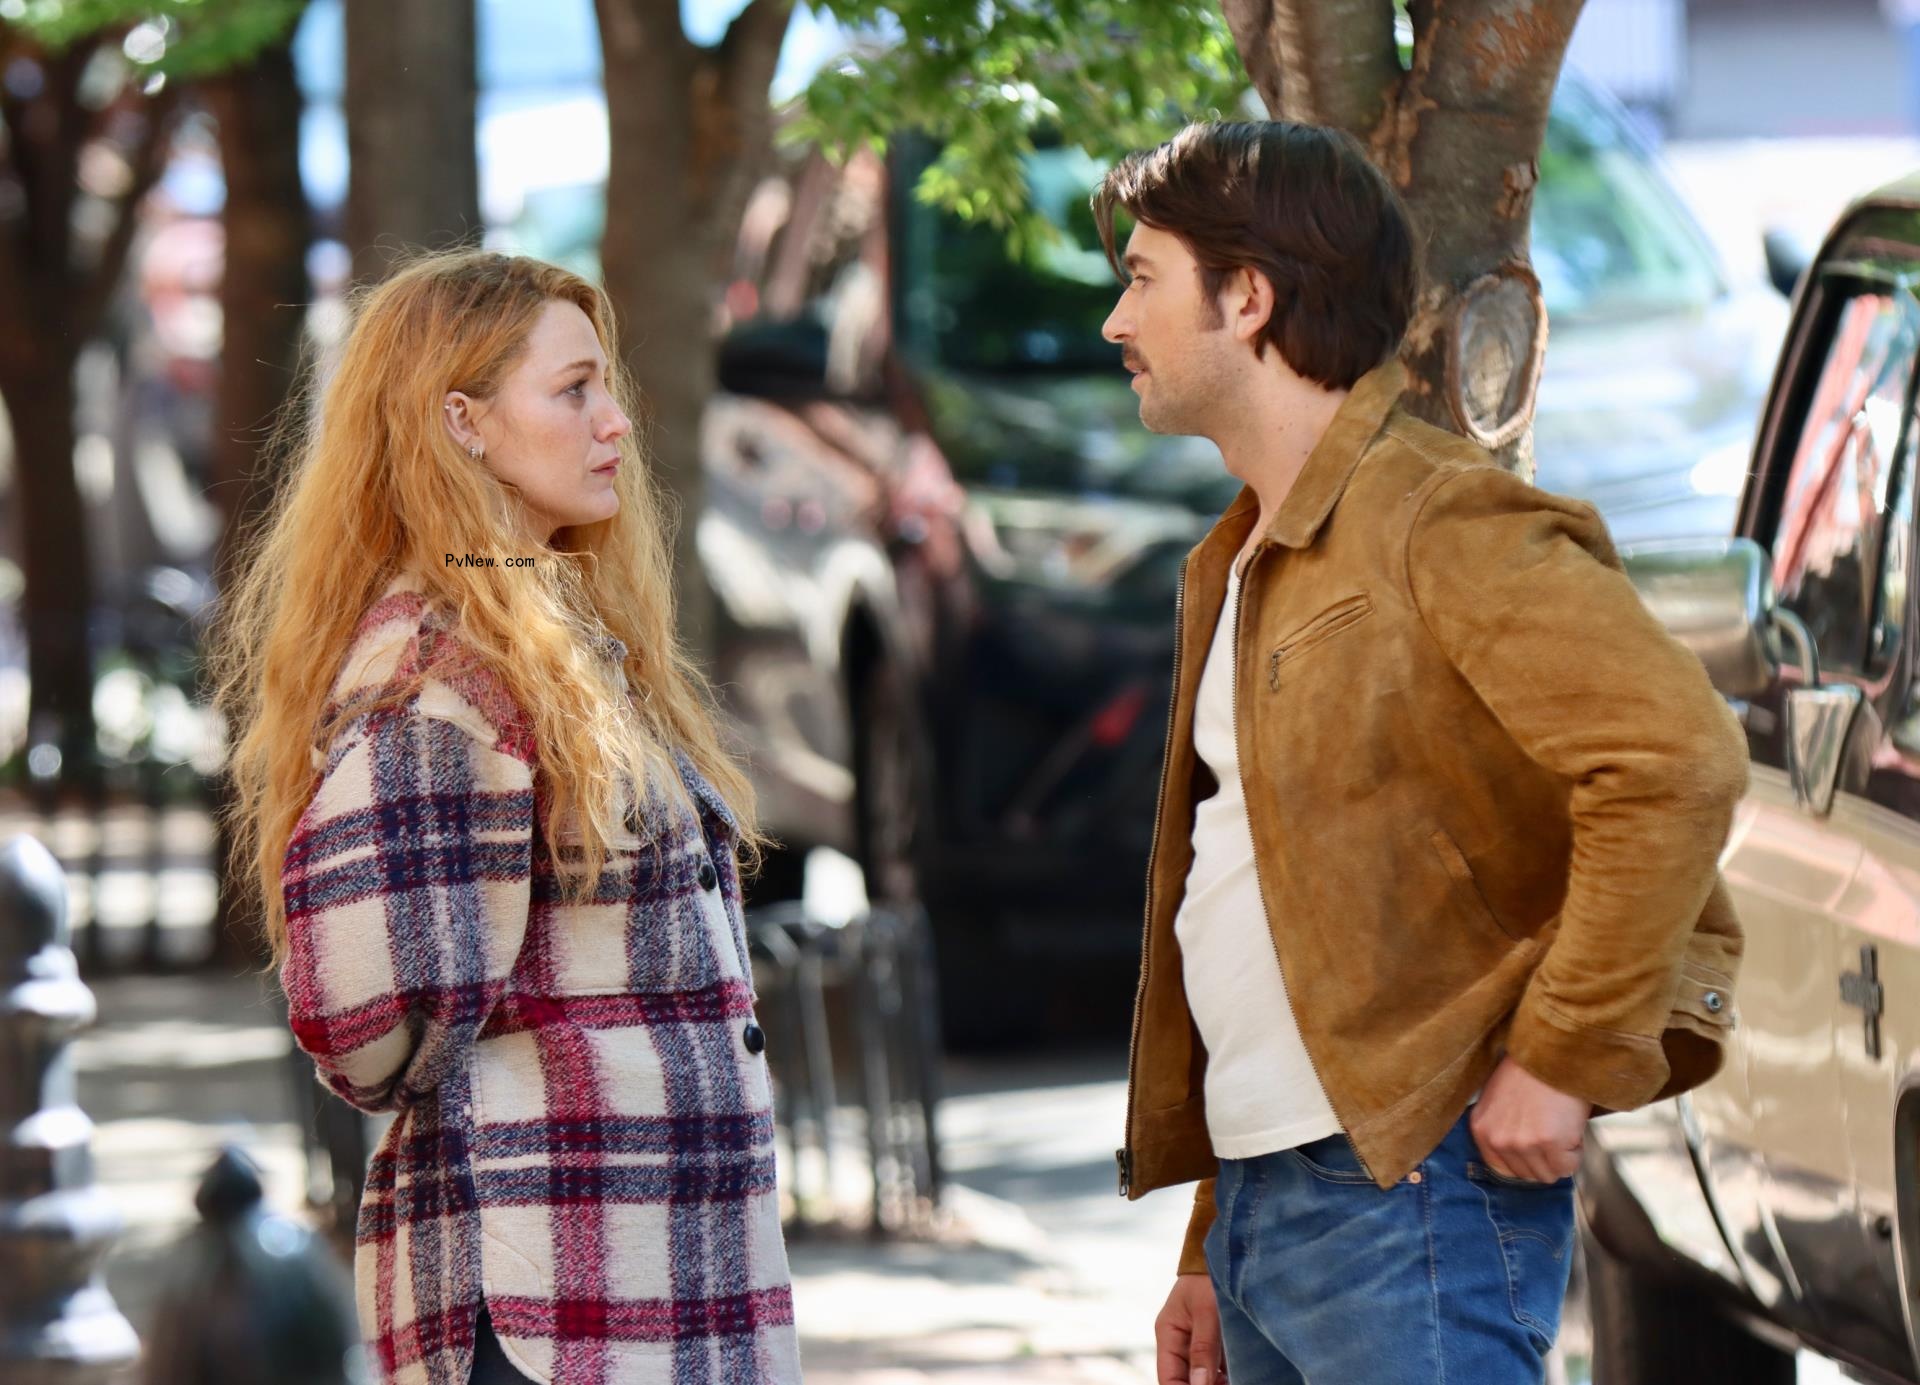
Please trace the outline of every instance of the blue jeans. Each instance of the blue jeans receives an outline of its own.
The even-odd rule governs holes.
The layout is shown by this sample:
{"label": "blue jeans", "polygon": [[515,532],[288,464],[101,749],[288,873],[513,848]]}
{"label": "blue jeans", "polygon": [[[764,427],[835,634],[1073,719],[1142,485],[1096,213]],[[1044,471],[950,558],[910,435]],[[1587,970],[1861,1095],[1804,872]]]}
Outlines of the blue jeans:
{"label": "blue jeans", "polygon": [[1382,1191],[1363,1170],[1344,1134],[1247,1160],[1220,1160],[1216,1189],[1217,1217],[1204,1246],[1220,1312],[1227,1376],[1236,1385],[1539,1385],[1556,1332],[1574,1250],[1572,1178],[1544,1185],[1505,1178],[1484,1165],[1464,1114],[1433,1153],[1395,1187]]}

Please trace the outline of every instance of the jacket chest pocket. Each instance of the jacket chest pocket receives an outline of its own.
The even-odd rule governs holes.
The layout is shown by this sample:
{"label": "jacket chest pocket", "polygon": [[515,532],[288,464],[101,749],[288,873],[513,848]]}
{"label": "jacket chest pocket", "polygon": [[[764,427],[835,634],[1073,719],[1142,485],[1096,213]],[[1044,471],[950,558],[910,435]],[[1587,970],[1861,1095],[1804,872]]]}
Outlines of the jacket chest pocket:
{"label": "jacket chest pocket", "polygon": [[1346,631],[1366,618],[1374,609],[1371,595],[1361,592],[1336,602],[1276,642],[1267,657],[1267,683],[1270,691],[1277,691],[1284,677],[1297,660],[1332,637]]}
{"label": "jacket chest pocket", "polygon": [[542,960],[529,980],[538,988],[560,995],[654,993],[703,990],[716,984],[732,971],[723,950],[728,934],[725,904],[717,888],[717,871],[698,832],[688,832],[671,848],[636,839],[616,844],[592,900],[577,905],[555,902],[539,943]]}

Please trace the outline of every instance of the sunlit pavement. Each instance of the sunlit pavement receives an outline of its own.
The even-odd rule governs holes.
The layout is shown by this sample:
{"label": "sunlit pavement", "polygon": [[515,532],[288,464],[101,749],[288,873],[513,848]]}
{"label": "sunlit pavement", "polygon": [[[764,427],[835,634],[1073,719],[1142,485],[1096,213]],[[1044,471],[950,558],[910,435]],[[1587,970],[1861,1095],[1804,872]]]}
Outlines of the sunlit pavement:
{"label": "sunlit pavement", "polygon": [[[1139,1385],[1152,1379],[1151,1322],[1168,1287],[1188,1209],[1186,1189],[1166,1190],[1129,1203],[1116,1196],[1112,1157],[1124,1109],[1124,1054],[1117,1044],[1093,1050],[950,1062],[941,1124],[952,1191],[945,1230],[910,1242],[873,1242],[861,1235],[794,1233],[789,1246],[809,1385],[914,1385],[992,1381],[999,1385]],[[286,1035],[259,978],[176,977],[111,978],[95,985],[102,1021],[74,1043],[81,1104],[94,1117],[96,1176],[127,1225],[108,1262],[108,1288],[144,1335],[175,1237],[193,1224],[192,1190],[222,1140],[237,1139],[264,1165],[269,1207],[296,1216],[304,1204],[304,1179]],[[1567,1357],[1551,1379],[1576,1385],[1587,1380],[1585,1329],[1575,1305],[1562,1338]],[[1831,1366],[1808,1357],[1800,1374],[1806,1385],[1843,1380]]]}
{"label": "sunlit pavement", "polygon": [[[1152,1381],[1151,1324],[1169,1287],[1187,1215],[1189,1190],[1169,1189],[1130,1203],[1117,1196],[1112,1153],[1125,1117],[1124,1051],[1113,1048],[950,1063],[942,1126],[948,1171],[960,1190],[987,1196],[994,1217],[978,1239],[991,1244],[951,1255],[905,1246],[835,1274],[803,1248],[795,1256],[808,1270],[796,1283],[796,1310],[805,1335],[807,1378],[814,1385],[904,1385],[914,1382]],[[1548,1379],[1558,1385],[1589,1383],[1591,1343],[1583,1304],[1571,1300]],[[1829,1362],[1803,1354],[1798,1374],[1802,1385],[1836,1385],[1847,1378]],[[982,1206],[961,1200],[963,1218]]]}

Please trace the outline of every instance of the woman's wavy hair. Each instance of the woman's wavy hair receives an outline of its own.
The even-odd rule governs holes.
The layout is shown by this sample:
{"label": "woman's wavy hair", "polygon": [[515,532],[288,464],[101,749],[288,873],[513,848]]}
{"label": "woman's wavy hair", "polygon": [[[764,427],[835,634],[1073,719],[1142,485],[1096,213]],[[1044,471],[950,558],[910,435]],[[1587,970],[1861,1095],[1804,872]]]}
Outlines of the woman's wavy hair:
{"label": "woman's wavy hair", "polygon": [[1196,260],[1210,328],[1222,325],[1217,297],[1232,272],[1249,268],[1263,273],[1274,287],[1275,306],[1254,347],[1260,357],[1271,344],[1294,373],[1327,387],[1344,389],[1397,352],[1420,291],[1414,230],[1406,205],[1357,140],[1337,128],[1282,121],[1192,123],[1157,148],[1128,155],[1109,171],[1091,198],[1097,229],[1116,276],[1127,279],[1116,244],[1115,210],[1122,207],[1139,222],[1179,236]]}
{"label": "woman's wavy hair", "polygon": [[[580,853],[562,881],[569,900],[592,895],[633,785],[684,798],[670,748],[682,749],[736,812],[745,867],[757,870],[765,840],[756,828],[752,785],[722,747],[709,687],[677,638],[669,509],[646,465],[637,430],[621,440],[615,516],[559,531],[531,569],[447,567],[444,553],[514,554],[524,547],[514,490],[468,456],[445,428],[442,403],[449,390],[491,399],[522,355],[536,321],[550,302],[573,303],[589,317],[614,372],[613,393],[629,416],[638,418],[605,294],[578,275],[530,258],[459,249],[418,255],[353,298],[350,327],[328,379],[311,378],[282,418],[277,448],[289,461],[261,520],[242,540],[209,645],[207,672],[229,739],[231,884],[260,889],[265,934],[276,966],[285,959],[286,927],[280,877],[291,832],[318,783],[309,748],[326,746],[350,719],[410,699],[425,678],[475,656],[506,686],[529,719],[537,751],[537,801],[549,842],[556,822],[578,825]],[[454,615],[459,639],[437,641],[417,676],[376,701],[331,707],[329,695],[363,614],[401,572],[416,573],[428,599]],[[604,635],[625,643],[624,673],[632,695],[605,674]]]}

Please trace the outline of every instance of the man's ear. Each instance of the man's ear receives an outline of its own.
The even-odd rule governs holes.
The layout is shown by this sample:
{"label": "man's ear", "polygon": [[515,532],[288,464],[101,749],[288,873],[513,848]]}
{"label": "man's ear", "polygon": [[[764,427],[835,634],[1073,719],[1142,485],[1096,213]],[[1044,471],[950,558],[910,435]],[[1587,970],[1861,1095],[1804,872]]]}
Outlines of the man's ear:
{"label": "man's ear", "polygon": [[1272,283],[1264,273],[1251,267],[1244,267],[1235,271],[1228,283],[1228,320],[1237,339],[1251,343],[1256,341],[1273,315],[1276,299]]}

